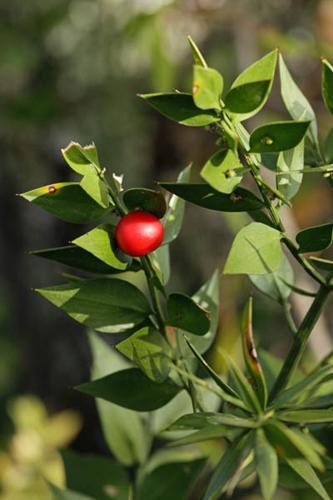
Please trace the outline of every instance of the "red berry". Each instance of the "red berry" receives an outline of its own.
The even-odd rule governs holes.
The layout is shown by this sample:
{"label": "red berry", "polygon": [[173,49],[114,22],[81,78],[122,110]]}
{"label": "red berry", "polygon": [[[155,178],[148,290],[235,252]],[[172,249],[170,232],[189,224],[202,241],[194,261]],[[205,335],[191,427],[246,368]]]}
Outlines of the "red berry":
{"label": "red berry", "polygon": [[120,249],[125,253],[132,256],[143,256],[153,251],[161,245],[163,238],[164,230],[163,226],[158,218],[150,213],[138,210],[130,213],[124,216],[117,225],[115,235],[116,241]]}

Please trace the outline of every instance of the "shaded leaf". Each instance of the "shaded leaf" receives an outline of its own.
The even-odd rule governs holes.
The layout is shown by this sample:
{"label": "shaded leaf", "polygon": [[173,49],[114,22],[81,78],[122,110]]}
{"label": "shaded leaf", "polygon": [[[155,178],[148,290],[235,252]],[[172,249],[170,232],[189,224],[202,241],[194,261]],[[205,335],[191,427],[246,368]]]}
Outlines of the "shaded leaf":
{"label": "shaded leaf", "polygon": [[294,471],[322,498],[325,500],[330,500],[330,496],[329,496],[317,475],[309,463],[305,460],[301,458],[286,458],[286,461],[293,471]]}
{"label": "shaded leaf", "polygon": [[168,325],[185,330],[197,335],[203,335],[208,331],[210,323],[207,312],[192,299],[184,294],[174,293],[169,295],[167,303],[168,319]]}
{"label": "shaded leaf", "polygon": [[198,459],[190,461],[171,463],[165,463],[160,465],[147,473],[139,486],[136,498],[139,500],[160,500],[164,499],[183,500],[187,500],[190,487],[196,480],[204,464],[204,459]]}
{"label": "shaded leaf", "polygon": [[109,500],[111,496],[117,500],[128,500],[129,483],[127,475],[124,469],[117,463],[105,457],[88,455],[80,455],[70,450],[63,450],[62,455],[65,468],[66,480],[66,484],[69,489],[88,495],[97,500]]}
{"label": "shaded leaf", "polygon": [[264,500],[268,500],[272,499],[277,486],[278,476],[278,460],[276,452],[267,439],[263,430],[259,428],[256,432],[255,443],[255,457],[256,467]]}
{"label": "shaded leaf", "polygon": [[328,133],[325,139],[323,147],[325,160],[328,163],[333,163],[333,128],[331,128]]}
{"label": "shaded leaf", "polygon": [[[96,273],[106,274],[119,273],[121,270],[109,266],[88,252],[74,245],[68,245],[68,246],[46,249],[32,251],[30,254],[64,264],[71,267],[81,270]],[[130,271],[136,271],[140,269],[140,265],[135,261],[133,261],[132,265],[128,264]]]}
{"label": "shaded leaf", "polygon": [[299,410],[292,410],[286,411],[279,413],[279,418],[285,422],[306,424],[315,423],[333,423],[333,410],[327,409],[301,409]]}
{"label": "shaded leaf", "polygon": [[267,100],[267,96],[270,90],[271,84],[271,80],[261,80],[247,83],[233,87],[227,94],[225,98],[225,105],[231,112],[239,114],[242,113],[248,113],[260,108],[263,103]]}
{"label": "shaded leaf", "polygon": [[282,253],[282,258],[279,266],[275,272],[262,275],[250,275],[249,277],[251,281],[256,287],[259,290],[263,293],[281,304],[284,300],[288,298],[291,292],[291,287],[286,284],[287,283],[292,284],[294,280],[294,275],[293,270],[286,256]]}
{"label": "shaded leaf", "polygon": [[65,221],[80,224],[85,224],[93,222],[99,219],[103,216],[107,214],[110,210],[103,208],[94,201],[82,188],[79,183],[69,182],[57,183],[38,188],[20,195],[25,199],[39,206],[50,213]]}
{"label": "shaded leaf", "polygon": [[331,370],[331,366],[325,366],[317,370],[302,378],[299,382],[284,390],[280,392],[274,400],[274,406],[280,407],[287,403],[289,404],[293,401],[303,397],[305,391],[309,390],[318,385],[325,379],[327,375]]}
{"label": "shaded leaf", "polygon": [[322,59],[322,94],[324,102],[328,110],[333,114],[333,67],[326,59]]}
{"label": "shaded leaf", "polygon": [[208,426],[216,426],[218,427],[223,426],[238,427],[250,429],[257,427],[255,420],[239,417],[233,414],[205,412],[201,412],[182,416],[170,426],[169,430],[181,430],[200,429],[204,429]]}
{"label": "shaded leaf", "polygon": [[159,218],[163,217],[165,213],[167,208],[165,199],[161,191],[151,190],[153,189],[137,188],[133,188],[127,190],[123,192],[123,200],[126,206],[129,211],[133,211],[139,209],[146,211],[154,215]]}
{"label": "shaded leaf", "polygon": [[306,133],[310,123],[309,121],[281,121],[277,122],[273,122],[256,128],[252,133],[250,137],[250,147],[252,152],[262,153],[265,152],[277,152],[292,149],[300,143],[304,137]]}
{"label": "shaded leaf", "polygon": [[201,110],[197,108],[193,100],[192,95],[184,93],[176,93],[162,94],[156,93],[154,94],[144,94],[139,96],[141,97],[164,116],[177,122],[184,125],[198,127],[206,126],[219,121],[219,118],[213,110]]}
{"label": "shaded leaf", "polygon": [[52,500],[94,500],[94,498],[86,495],[65,489],[60,488],[54,484],[48,483],[49,489],[52,495]]}
{"label": "shaded leaf", "polygon": [[193,70],[193,83],[192,92],[195,105],[202,110],[217,109],[221,108],[220,100],[223,89],[223,79],[219,72],[214,69],[202,66],[203,65],[194,65]]}
{"label": "shaded leaf", "polygon": [[240,163],[239,159],[231,149],[227,150],[222,150],[218,151],[206,162],[201,171],[201,177],[211,186],[218,191],[222,193],[230,194],[242,180],[243,174],[244,173],[236,171],[243,168],[242,164]]}
{"label": "shaded leaf", "polygon": [[160,383],[156,383],[143,374],[142,371],[136,368],[128,368],[87,383],[82,384],[76,387],[79,391],[94,397],[102,399],[118,405],[127,408],[137,411],[152,411],[165,405],[179,393],[183,389],[170,380],[166,380]]}
{"label": "shaded leaf", "polygon": [[[171,242],[176,239],[181,229],[183,221],[185,206],[185,202],[181,198],[174,194],[170,198],[167,211],[163,219],[164,231],[164,235],[163,244],[167,244]],[[177,181],[179,183],[185,183],[189,181],[190,177],[191,170],[191,166],[189,166],[180,172]]]}
{"label": "shaded leaf", "polygon": [[280,264],[282,257],[282,252],[280,243],[281,233],[277,230],[261,223],[253,222],[239,231],[235,238],[228,256],[224,269],[224,274],[245,274],[258,275],[271,273],[277,270]]}
{"label": "shaded leaf", "polygon": [[[192,297],[197,304],[205,310],[209,312],[210,322],[209,331],[202,336],[193,335],[189,332],[186,332],[186,336],[198,352],[202,354],[208,350],[214,341],[218,325],[219,313],[219,271],[216,270],[211,277]],[[184,340],[184,335],[179,331],[179,335],[178,339],[184,348],[184,352],[191,352],[188,346]]]}
{"label": "shaded leaf", "polygon": [[35,290],[39,293],[53,304],[63,310],[70,316],[77,321],[97,330],[108,333],[116,333],[128,330],[134,327],[144,321],[150,313],[150,307],[143,293],[133,285],[125,281],[117,279],[105,279],[102,278],[93,280],[83,280],[73,283]]}
{"label": "shaded leaf", "polygon": [[308,133],[313,143],[318,145],[318,136],[316,116],[312,107],[292,77],[285,63],[281,54],[279,56],[280,82],[281,86],[281,94],[285,105],[291,116],[295,120],[307,120],[311,122]]}
{"label": "shaded leaf", "polygon": [[263,203],[248,190],[241,188],[237,188],[232,194],[228,195],[219,192],[215,190],[207,184],[191,184],[163,183],[159,183],[163,188],[187,201],[205,208],[218,211],[227,212],[239,212],[255,210],[263,207]]}
{"label": "shaded leaf", "polygon": [[[146,425],[141,418],[140,414],[136,412],[96,398],[96,404],[105,441],[112,453],[120,463],[127,465],[131,465],[145,462],[151,443],[151,437],[147,431]],[[109,374],[128,367],[126,360],[105,342],[94,333],[89,333],[89,339],[93,357],[93,364],[90,377],[94,380]]]}
{"label": "shaded leaf", "polygon": [[193,353],[198,360],[202,367],[207,373],[222,390],[222,391],[231,396],[235,398],[239,398],[237,392],[233,389],[225,382],[223,380],[209,365],[188,339],[186,337],[186,342]]}
{"label": "shaded leaf", "polygon": [[253,438],[252,434],[250,433],[244,435],[237,440],[232,445],[224,454],[217,466],[214,472],[204,496],[202,500],[211,500],[226,484],[236,471],[243,460],[244,460],[250,449]]}
{"label": "shaded leaf", "polygon": [[326,271],[333,273],[333,261],[325,259],[312,256],[310,256],[310,259],[313,264],[317,267]]}
{"label": "shaded leaf", "polygon": [[160,382],[166,379],[168,375],[170,366],[169,359],[171,355],[171,350],[169,345],[162,336],[161,334],[150,327],[144,327],[116,345],[116,349],[133,362],[144,372],[146,376],[155,381]]}
{"label": "shaded leaf", "polygon": [[93,255],[98,259],[114,269],[125,270],[128,266],[128,261],[125,261],[124,257],[120,257],[114,237],[114,226],[109,224],[105,224],[96,227],[87,233],[75,239],[72,243]]}
{"label": "shaded leaf", "polygon": [[261,98],[257,107],[251,111],[246,113],[242,112],[240,115],[236,115],[237,120],[244,120],[254,115],[263,107],[267,100],[273,83],[278,51],[274,50],[255,62],[243,71],[235,80],[232,85],[231,89],[255,82],[264,81],[269,81],[264,97]]}
{"label": "shaded leaf", "polygon": [[277,187],[282,194],[288,199],[290,199],[294,197],[302,184],[303,172],[298,172],[304,168],[304,141],[301,141],[296,147],[290,150],[280,152],[277,162],[277,169],[278,173],[285,173],[285,175],[277,175]]}
{"label": "shaded leaf", "polygon": [[273,446],[278,449],[280,456],[291,458],[300,458],[300,455],[305,457],[309,462],[312,465],[319,470],[323,471],[323,464],[320,456],[315,449],[310,446],[308,441],[299,433],[283,424],[282,422],[270,419],[265,426],[266,435]]}
{"label": "shaded leaf", "polygon": [[333,223],[327,223],[329,224],[324,224],[307,228],[299,232],[296,236],[296,240],[299,246],[298,251],[299,253],[314,252],[323,250],[327,248],[332,244],[333,238]]}
{"label": "shaded leaf", "polygon": [[225,437],[229,439],[234,437],[235,432],[237,431],[229,429],[225,426],[221,425],[209,425],[209,424],[200,430],[180,439],[176,439],[170,442],[169,447],[183,446],[209,440],[217,439]]}

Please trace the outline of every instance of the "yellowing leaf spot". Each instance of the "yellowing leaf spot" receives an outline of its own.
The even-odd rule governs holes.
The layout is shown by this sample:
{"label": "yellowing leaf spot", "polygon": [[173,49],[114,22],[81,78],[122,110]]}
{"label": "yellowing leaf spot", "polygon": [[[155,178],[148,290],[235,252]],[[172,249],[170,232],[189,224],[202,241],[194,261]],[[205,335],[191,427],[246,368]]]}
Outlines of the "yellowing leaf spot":
{"label": "yellowing leaf spot", "polygon": [[194,86],[193,84],[192,91],[193,95],[194,95],[198,92],[200,87],[198,86],[200,85],[195,84]]}
{"label": "yellowing leaf spot", "polygon": [[272,145],[274,141],[273,140],[271,137],[265,136],[267,137],[262,138],[261,141],[263,144],[268,145]]}

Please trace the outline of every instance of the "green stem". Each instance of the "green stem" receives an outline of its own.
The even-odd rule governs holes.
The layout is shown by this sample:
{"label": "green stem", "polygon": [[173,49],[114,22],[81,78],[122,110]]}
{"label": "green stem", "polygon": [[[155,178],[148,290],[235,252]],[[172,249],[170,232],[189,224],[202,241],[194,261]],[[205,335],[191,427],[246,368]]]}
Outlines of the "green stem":
{"label": "green stem", "polygon": [[313,279],[322,285],[326,285],[326,280],[309,262],[306,258],[299,254],[297,247],[289,237],[285,233],[282,240],[287,247],[291,253],[303,268],[306,273],[310,275]]}
{"label": "green stem", "polygon": [[150,294],[157,323],[161,333],[165,336],[165,321],[163,312],[161,304],[159,299],[158,292],[154,284],[153,280],[158,278],[155,273],[152,267],[148,255],[141,258],[142,265],[145,273]]}
{"label": "green stem", "polygon": [[297,331],[297,327],[294,321],[291,311],[291,306],[288,300],[284,299],[282,304],[285,316],[286,319],[290,330],[292,333],[292,334],[296,335]]}
{"label": "green stem", "polygon": [[286,387],[291,377],[296,369],[305,349],[307,341],[319,317],[328,298],[330,290],[327,286],[322,285],[319,289],[317,294],[313,301],[296,334],[292,345],[283,366],[273,387],[270,396],[270,401],[273,401],[282,389]]}

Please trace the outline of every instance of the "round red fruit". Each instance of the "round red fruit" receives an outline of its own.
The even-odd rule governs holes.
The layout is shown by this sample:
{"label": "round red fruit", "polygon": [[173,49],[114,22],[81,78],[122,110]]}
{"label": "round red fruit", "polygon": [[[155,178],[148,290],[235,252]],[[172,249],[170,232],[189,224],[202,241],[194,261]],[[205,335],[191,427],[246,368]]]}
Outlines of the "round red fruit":
{"label": "round red fruit", "polygon": [[116,241],[120,249],[125,253],[131,256],[143,256],[153,251],[159,247],[162,242],[164,231],[163,226],[158,218],[150,213],[138,210],[130,213],[124,216],[117,225],[115,235]]}

